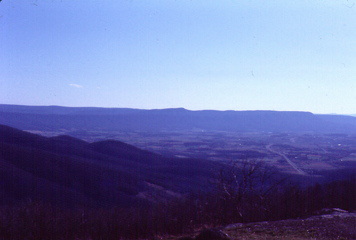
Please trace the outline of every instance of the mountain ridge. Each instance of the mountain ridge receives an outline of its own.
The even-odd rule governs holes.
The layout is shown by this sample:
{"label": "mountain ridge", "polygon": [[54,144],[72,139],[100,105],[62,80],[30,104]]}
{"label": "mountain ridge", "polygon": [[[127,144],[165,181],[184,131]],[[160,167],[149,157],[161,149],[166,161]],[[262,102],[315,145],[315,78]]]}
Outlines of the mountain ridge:
{"label": "mountain ridge", "polygon": [[32,106],[0,105],[0,124],[7,125],[24,130],[40,130],[55,131],[61,129],[65,129],[109,131],[115,130],[124,131],[190,131],[194,130],[211,131],[230,131],[253,132],[310,132],[333,133],[356,133],[356,117],[337,115],[317,115],[309,112],[287,111],[236,111],[230,110],[226,111],[208,110],[191,111],[183,108],[146,110],[125,108],[84,108],[52,106]]}
{"label": "mountain ridge", "polygon": [[[29,198],[61,205],[75,205],[104,206],[104,207],[117,205],[122,207],[133,206],[140,204],[151,204],[148,200],[142,197],[143,192],[153,195],[152,191],[157,191],[149,186],[152,184],[173,193],[184,194],[199,189],[203,190],[209,188],[207,179],[211,176],[212,170],[221,165],[216,163],[208,162],[197,159],[185,159],[169,158],[137,148],[128,144],[117,141],[105,141],[90,143],[71,137],[63,136],[49,138],[19,130],[8,126],[0,125],[0,179],[3,184],[0,187],[1,198],[0,203],[12,203],[24,201]],[[163,195],[164,198],[170,195]]]}

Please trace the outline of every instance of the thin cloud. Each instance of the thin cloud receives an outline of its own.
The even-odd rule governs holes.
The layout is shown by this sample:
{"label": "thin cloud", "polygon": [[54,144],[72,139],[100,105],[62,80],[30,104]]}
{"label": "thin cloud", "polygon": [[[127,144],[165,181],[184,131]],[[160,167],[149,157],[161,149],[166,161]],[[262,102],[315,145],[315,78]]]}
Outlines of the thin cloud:
{"label": "thin cloud", "polygon": [[83,88],[83,86],[82,85],[74,84],[70,84],[68,85],[76,88]]}

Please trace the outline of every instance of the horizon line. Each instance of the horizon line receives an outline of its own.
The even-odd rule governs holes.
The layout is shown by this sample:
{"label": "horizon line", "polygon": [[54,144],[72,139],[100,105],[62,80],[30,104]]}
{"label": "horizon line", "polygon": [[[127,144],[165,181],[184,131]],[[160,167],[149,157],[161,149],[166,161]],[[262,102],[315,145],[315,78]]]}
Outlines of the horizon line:
{"label": "horizon line", "polygon": [[156,108],[147,108],[125,107],[114,107],[92,106],[76,106],[54,105],[35,105],[13,104],[6,104],[0,103],[0,106],[6,106],[4,105],[11,106],[32,107],[52,107],[73,108],[88,108],[109,109],[124,109],[141,110],[145,110],[149,111],[154,110],[180,110],[193,111],[191,112],[198,111],[213,111],[226,112],[233,111],[240,112],[247,111],[245,112],[252,111],[260,111],[281,112],[302,112],[311,113],[317,115],[343,115],[355,117],[356,113],[318,113],[306,110],[284,110],[262,109],[246,109],[242,110],[230,109],[190,109],[183,107],[178,107]]}

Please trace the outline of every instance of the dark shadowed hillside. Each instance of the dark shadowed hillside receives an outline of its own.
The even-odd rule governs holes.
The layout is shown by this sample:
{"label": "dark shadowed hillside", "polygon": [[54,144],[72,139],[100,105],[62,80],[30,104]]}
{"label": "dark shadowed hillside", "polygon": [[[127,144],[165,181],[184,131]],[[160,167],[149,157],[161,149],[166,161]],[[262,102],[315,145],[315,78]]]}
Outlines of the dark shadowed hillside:
{"label": "dark shadowed hillside", "polygon": [[335,133],[356,133],[356,118],[349,116],[317,115],[307,112],[298,112],[256,111],[216,111],[212,110],[192,111],[181,108],[175,109],[147,110],[120,108],[83,108],[51,106],[32,106],[0,105],[0,124],[8,125],[14,127],[25,130],[57,131],[61,129],[90,130],[102,130],[107,131],[114,130],[137,131],[163,131],[196,130],[219,131],[262,132],[312,132]]}
{"label": "dark shadowed hillside", "polygon": [[217,167],[217,164],[194,159],[186,159],[166,158],[154,153],[148,152],[118,141],[107,141],[90,143],[68,136],[61,136],[48,138],[18,130],[4,125],[0,125],[0,175],[1,183],[0,187],[1,203],[14,203],[30,199],[70,206],[84,205],[91,206],[132,206],[164,199],[193,191],[208,189],[208,179],[213,169]]}

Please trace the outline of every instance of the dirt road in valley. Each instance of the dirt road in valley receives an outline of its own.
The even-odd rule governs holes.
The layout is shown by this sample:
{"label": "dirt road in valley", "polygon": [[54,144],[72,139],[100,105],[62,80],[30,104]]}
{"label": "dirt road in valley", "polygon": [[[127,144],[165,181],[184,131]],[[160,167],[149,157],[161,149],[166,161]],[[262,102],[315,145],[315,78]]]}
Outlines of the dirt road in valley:
{"label": "dirt road in valley", "polygon": [[269,144],[271,145],[267,145],[266,148],[269,151],[278,155],[282,157],[287,161],[289,165],[295,169],[298,173],[299,174],[304,175],[308,175],[307,173],[302,170],[294,163],[284,154],[276,151],[272,149],[273,144]]}

